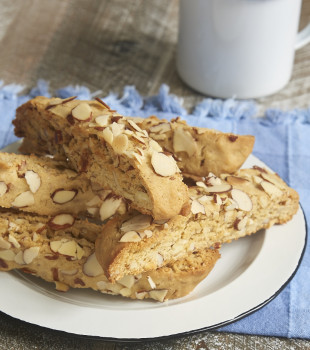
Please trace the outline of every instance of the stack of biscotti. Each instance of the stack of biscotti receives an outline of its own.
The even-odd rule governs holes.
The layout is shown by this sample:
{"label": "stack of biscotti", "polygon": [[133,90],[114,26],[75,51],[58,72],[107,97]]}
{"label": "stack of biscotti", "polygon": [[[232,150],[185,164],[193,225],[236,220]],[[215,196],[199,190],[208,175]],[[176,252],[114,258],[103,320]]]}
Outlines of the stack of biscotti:
{"label": "stack of biscotti", "polygon": [[[76,223],[76,216],[90,215],[103,221],[114,215],[119,215],[133,208],[140,208],[141,212],[154,216],[143,215],[157,222],[175,217],[177,213],[186,211],[188,207],[187,187],[182,183],[178,168],[171,154],[167,153],[153,140],[148,137],[148,133],[131,121],[110,110],[102,101],[82,102],[70,99],[64,100],[52,100],[43,109],[38,98],[39,104],[32,100],[17,111],[16,125],[21,124],[29,134],[24,140],[22,150],[28,153],[38,153],[42,157],[0,153],[0,207],[13,208],[30,213],[33,221],[42,222],[42,215],[47,216],[45,226],[49,231],[34,261],[36,267],[29,265],[29,259],[24,260],[20,259],[21,253],[17,251],[18,258],[14,263],[3,260],[6,257],[12,257],[12,253],[6,251],[2,254],[2,269],[23,268],[49,281],[54,280],[58,289],[65,290],[68,286],[77,287],[74,282],[62,279],[51,272],[55,268],[50,261],[56,260],[58,269],[65,259],[56,259],[51,250],[56,245],[50,240],[58,234],[58,241],[66,241],[64,248],[57,252],[57,256],[66,255],[60,253],[83,246],[80,242],[76,245],[68,241],[66,235]],[[210,272],[219,257],[219,249],[211,248],[192,252],[184,257],[162,267],[147,272],[146,278],[139,280],[132,292],[124,291],[120,294],[134,298],[152,298],[158,300],[165,300],[186,295]],[[84,154],[91,151],[80,142],[81,159],[75,147],[73,153],[66,151],[71,147],[63,140],[71,140],[79,135],[81,130],[91,139],[95,137],[99,149],[103,145],[109,152],[99,153],[86,162]],[[130,197],[118,183],[124,184],[124,172],[127,176],[132,171],[131,179],[142,178],[144,182],[140,196]],[[96,289],[93,282],[83,280],[80,275],[82,260],[85,256],[77,255],[69,261],[77,260],[75,279],[88,287]],[[21,241],[33,242],[32,237],[38,238],[36,230],[32,227]],[[4,247],[11,246],[12,234],[4,228]],[[60,128],[51,132],[49,123],[51,115],[56,118]],[[17,220],[29,221],[29,217],[19,211]],[[44,256],[45,265],[41,260],[41,249],[51,255],[49,259]],[[139,275],[127,275],[126,280],[136,281]],[[141,208],[144,199],[150,202],[149,209]],[[63,120],[72,128],[71,133],[66,133],[66,125],[62,125]],[[50,111],[55,109],[61,117],[57,119]],[[85,111],[91,115],[90,120],[83,120]],[[112,287],[113,293],[121,287],[119,283]],[[84,227],[83,231],[88,230],[88,222],[82,221]],[[47,114],[46,121],[42,124],[41,115]],[[54,153],[54,159],[47,158],[45,154]],[[96,257],[92,254],[92,263],[98,265]],[[68,168],[67,156],[74,170]],[[153,181],[158,185],[158,191],[154,190]],[[111,183],[105,179],[113,177],[115,181]],[[72,104],[70,113],[67,113],[68,104]],[[114,192],[117,187],[123,197]],[[39,109],[40,113],[35,115],[34,111]],[[100,164],[93,164],[95,158]],[[77,122],[77,130],[72,126]],[[46,136],[44,143],[41,134]],[[9,225],[17,227],[14,222]],[[168,163],[170,170],[165,168]]]}
{"label": "stack of biscotti", "polygon": [[[284,223],[294,215],[298,206],[298,195],[274,174],[260,168],[237,171],[253,149],[254,137],[222,133],[204,128],[193,128],[178,119],[167,122],[152,117],[144,120],[123,117],[100,100],[94,101],[79,101],[72,98],[62,100],[39,97],[28,102],[19,108],[14,122],[16,135],[24,138],[21,151],[28,154],[35,153],[42,157],[52,153],[55,162],[68,162],[78,181],[85,181],[93,193],[93,198],[98,198],[104,203],[90,200],[92,210],[82,205],[75,211],[69,211],[74,199],[78,200],[79,190],[74,198],[68,202],[67,212],[56,212],[56,227],[54,217],[48,220],[49,228],[57,232],[65,228],[60,225],[63,219],[86,213],[105,219],[112,217],[100,230],[91,254],[91,260],[101,272],[105,272],[105,285],[109,285],[108,291],[133,298],[149,297],[161,301],[185,295],[211,270],[219,256],[219,245],[278,223]],[[136,290],[119,293],[125,280],[136,280],[139,275],[145,276],[142,288],[138,283]],[[54,184],[53,191],[60,197],[74,194],[73,187],[65,188]],[[188,189],[183,183],[179,168],[196,183]],[[19,177],[29,186],[22,189],[35,197],[27,180],[26,171],[39,172],[28,168]],[[54,280],[34,268],[34,273],[48,280]],[[107,191],[114,204],[104,205]],[[76,287],[72,281],[58,280],[68,286]],[[116,197],[122,203],[125,210],[115,204]],[[84,282],[86,286],[95,289],[94,283]],[[182,283],[190,284],[187,290],[181,287]],[[0,205],[10,208],[11,203],[4,205],[0,197]],[[169,273],[170,286],[163,271]],[[76,268],[80,272],[84,261]],[[53,203],[54,208],[59,208],[59,203]],[[47,240],[53,236],[48,233]]]}

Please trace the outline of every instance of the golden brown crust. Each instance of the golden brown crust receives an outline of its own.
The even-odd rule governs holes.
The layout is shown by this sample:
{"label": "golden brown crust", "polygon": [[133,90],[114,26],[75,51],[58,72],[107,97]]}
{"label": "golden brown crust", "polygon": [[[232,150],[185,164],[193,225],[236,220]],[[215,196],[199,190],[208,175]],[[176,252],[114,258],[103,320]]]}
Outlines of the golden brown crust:
{"label": "golden brown crust", "polygon": [[158,269],[138,276],[127,276],[116,284],[109,283],[95,257],[94,252],[94,240],[101,230],[101,227],[79,219],[68,229],[53,230],[48,224],[47,219],[43,217],[5,211],[0,211],[0,271],[8,271],[14,269],[19,269],[42,278],[46,281],[55,283],[56,289],[66,291],[70,288],[90,288],[108,294],[120,295],[134,299],[142,299],[149,298],[161,301],[182,297],[192,291],[208,274],[214,266],[220,255],[218,250],[205,250],[191,254],[182,260]]}
{"label": "golden brown crust", "polygon": [[[96,253],[98,260],[111,281],[118,280],[124,274],[135,274],[154,269],[158,266],[158,257],[165,264],[181,258],[193,250],[199,250],[230,241],[256,232],[261,229],[270,227],[275,224],[282,224],[291,219],[298,209],[298,194],[281,180],[278,175],[256,169],[240,169],[234,176],[223,175],[221,180],[214,177],[206,179],[206,183],[200,183],[189,190],[191,201],[191,212],[187,217],[179,215],[160,225],[155,223],[137,230],[140,237],[131,233],[129,239],[124,239],[129,236],[124,229],[124,223],[130,218],[129,214],[112,220],[106,225],[96,242]],[[210,191],[215,186],[223,186],[215,192]],[[135,227],[131,227],[131,231],[135,231]],[[133,236],[135,241],[131,240]]]}
{"label": "golden brown crust", "polygon": [[224,173],[233,173],[239,169],[251,153],[254,145],[255,137],[250,135],[239,135],[231,133],[224,133],[213,129],[194,127],[189,126],[186,122],[178,118],[171,120],[171,122],[153,116],[145,119],[139,118],[133,118],[141,128],[146,130],[152,138],[158,142],[164,149],[174,154],[180,169],[185,173],[197,176],[206,176],[211,172],[217,175]]}
{"label": "golden brown crust", "polygon": [[[84,172],[90,180],[94,180],[105,189],[111,189],[115,194],[123,197],[129,201],[133,207],[143,213],[150,214],[157,219],[167,219],[178,214],[188,201],[187,187],[183,183],[177,166],[172,157],[165,154],[157,143],[148,137],[147,133],[128,120],[98,101],[89,101],[50,99],[43,97],[37,97],[18,108],[14,122],[16,135],[25,139],[22,148],[24,152],[30,151],[39,154],[53,154],[58,158],[68,158],[72,167],[79,172]],[[89,113],[89,118],[85,120],[85,113]]]}

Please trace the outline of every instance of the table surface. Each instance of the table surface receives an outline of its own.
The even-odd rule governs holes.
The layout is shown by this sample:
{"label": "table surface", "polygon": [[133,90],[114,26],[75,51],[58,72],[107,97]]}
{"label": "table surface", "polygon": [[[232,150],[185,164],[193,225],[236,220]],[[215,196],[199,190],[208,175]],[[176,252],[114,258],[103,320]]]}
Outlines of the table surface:
{"label": "table surface", "polygon": [[[112,91],[120,94],[125,85],[135,85],[141,94],[148,95],[156,93],[162,83],[168,84],[174,94],[183,97],[185,107],[189,110],[205,97],[186,86],[179,78],[175,67],[178,9],[178,0],[94,0],[90,1],[86,0],[1,0],[0,13],[0,78],[6,83],[18,83],[25,86],[25,91],[36,84],[39,77],[48,80],[52,91],[70,84],[86,85],[92,91],[102,90],[102,97]],[[204,332],[195,335],[139,344],[109,342],[99,339],[90,339],[47,329],[17,320],[0,312],[0,349],[58,349],[102,349],[106,350],[119,349],[229,349],[233,350],[238,349],[310,349],[310,341],[298,339],[290,339],[211,332]],[[288,85],[277,94],[256,100],[260,107],[261,114],[266,108],[275,107],[286,109],[308,107],[310,96],[310,44],[296,52],[292,78]],[[300,24],[302,28],[310,19],[310,0],[304,0]]]}

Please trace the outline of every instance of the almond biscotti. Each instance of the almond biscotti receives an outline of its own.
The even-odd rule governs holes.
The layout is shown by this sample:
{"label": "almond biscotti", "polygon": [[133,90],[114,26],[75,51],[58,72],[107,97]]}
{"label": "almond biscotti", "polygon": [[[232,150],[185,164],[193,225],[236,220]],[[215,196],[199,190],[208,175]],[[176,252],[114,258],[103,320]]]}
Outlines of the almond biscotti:
{"label": "almond biscotti", "polygon": [[184,121],[179,118],[173,119],[169,122],[166,120],[153,116],[148,118],[132,118],[140,127],[148,132],[149,136],[158,142],[163,149],[173,153],[179,167],[183,173],[198,176],[206,176],[211,172],[217,175],[225,173],[233,173],[239,169],[251,153],[254,145],[255,137],[250,135],[238,135],[230,133],[225,133],[211,129],[195,127],[191,127]]}
{"label": "almond biscotti", "polygon": [[261,229],[268,228],[275,224],[282,224],[290,220],[297,210],[299,198],[297,193],[283,182],[278,175],[261,168],[257,167],[251,169],[241,169],[233,175],[222,175],[221,178],[211,175],[189,189],[191,204],[187,216],[177,216],[166,222],[154,223],[149,216],[138,214],[134,216],[130,214],[109,220],[102,232],[98,237],[96,243],[96,252],[98,260],[111,282],[116,281],[127,274],[136,274],[161,267],[183,257],[193,251],[207,248],[231,241],[256,232]]}
{"label": "almond biscotti", "polygon": [[92,217],[103,221],[115,214],[124,214],[127,210],[128,204],[120,197],[115,195],[108,190],[98,190],[96,184],[91,184],[89,180],[84,173],[78,173],[68,168],[67,162],[55,160],[47,157],[43,157],[20,155],[0,152],[0,207],[9,208],[16,208],[23,211],[35,213],[41,215],[54,216],[65,213],[70,215],[65,216],[67,220],[73,220],[72,216],[83,215]]}
{"label": "almond biscotti", "polygon": [[1,211],[0,216],[0,271],[8,271],[14,269],[20,269],[26,272],[42,278],[46,281],[55,283],[57,290],[66,291],[70,288],[90,288],[107,294],[120,295],[134,299],[142,299],[149,298],[160,301],[182,297],[186,295],[194,289],[198,283],[204,279],[212,269],[220,256],[219,251],[210,249],[190,254],[182,260],[148,273],[134,276],[126,276],[114,284],[110,283],[105,276],[103,271],[96,259],[94,243],[96,236],[101,232],[101,227],[82,220],[76,220],[71,227],[55,230],[44,217]]}
{"label": "almond biscotti", "polygon": [[156,141],[149,138],[148,133],[140,128],[137,124],[113,111],[101,100],[91,101],[81,101],[70,98],[66,99],[37,97],[18,108],[14,122],[16,135],[25,139],[21,150],[26,153],[52,154],[59,158],[64,159],[68,158],[72,167],[80,173],[84,172],[89,179],[96,182],[104,189],[110,189],[117,195],[123,197],[130,202],[132,207],[143,213],[151,215],[157,220],[170,218],[180,213],[183,207],[188,201],[188,195],[187,188],[182,181],[178,166],[172,156],[163,150]]}

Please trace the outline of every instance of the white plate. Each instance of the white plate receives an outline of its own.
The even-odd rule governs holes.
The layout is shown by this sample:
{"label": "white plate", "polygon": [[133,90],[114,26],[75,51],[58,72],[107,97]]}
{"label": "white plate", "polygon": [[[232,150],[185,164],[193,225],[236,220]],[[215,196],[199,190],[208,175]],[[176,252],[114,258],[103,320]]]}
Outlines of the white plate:
{"label": "white plate", "polygon": [[[292,277],[299,266],[305,246],[307,233],[305,219],[300,207],[298,212],[289,223],[266,230],[223,246],[221,250],[222,257],[208,277],[187,297],[162,303],[148,301],[128,300],[124,298],[106,295],[89,290],[71,290],[65,293],[55,291],[54,286],[39,279],[16,271],[0,274],[0,297],[1,302],[0,310],[18,319],[53,329],[83,335],[130,341],[192,333],[225,325],[239,319],[260,308],[273,299]],[[250,167],[254,165],[265,166],[256,157],[250,156],[244,167]],[[18,145],[14,144],[4,150],[14,152]]]}

